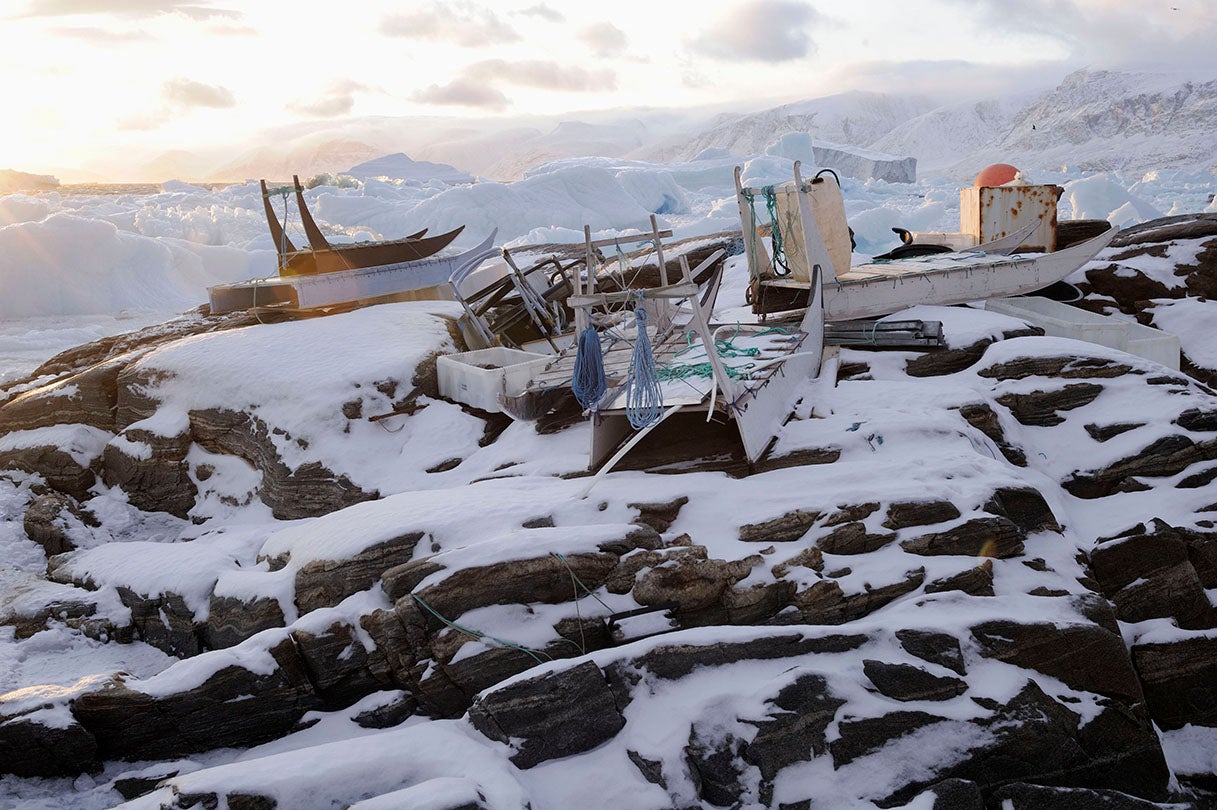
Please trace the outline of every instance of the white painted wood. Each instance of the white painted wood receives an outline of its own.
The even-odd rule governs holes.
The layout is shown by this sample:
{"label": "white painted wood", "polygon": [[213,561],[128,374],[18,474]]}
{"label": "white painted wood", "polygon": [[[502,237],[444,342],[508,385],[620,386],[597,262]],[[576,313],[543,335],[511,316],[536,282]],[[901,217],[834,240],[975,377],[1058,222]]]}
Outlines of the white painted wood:
{"label": "white painted wood", "polygon": [[[1004,256],[974,252],[941,254],[926,257],[855,266],[845,277],[827,281],[823,289],[825,321],[842,321],[882,316],[916,305],[949,305],[1034,292],[1062,279],[1089,261],[1111,241],[1118,229],[1113,228],[1089,240],[1053,253]],[[808,284],[776,279],[763,282],[771,286],[808,290]]]}
{"label": "white painted wood", "polygon": [[892,262],[876,267],[883,272],[867,276],[868,265],[858,266],[845,278],[829,284],[825,290],[825,319],[834,321],[858,319],[884,315],[915,305],[950,305],[1032,292],[1062,279],[1091,259],[1111,241],[1117,229],[1113,228],[1090,240],[1053,253],[1039,254],[1018,254],[1009,257],[967,254],[943,254],[920,260]]}
{"label": "white painted wood", "polygon": [[295,290],[299,309],[319,308],[394,296],[449,299],[453,298],[448,280],[455,274],[471,271],[498,251],[492,246],[497,232],[493,232],[480,245],[458,254],[432,257],[416,261],[303,276],[291,276],[219,285],[208,289],[218,291],[251,287],[265,288],[275,286],[289,287]]}
{"label": "white painted wood", "polygon": [[[618,451],[596,474],[580,494],[580,498],[586,498],[592,488],[639,442],[668,418],[679,411],[682,406],[674,405],[663,412],[657,420],[641,430],[627,442]],[[613,417],[626,423],[627,433],[629,426],[628,419],[622,416]],[[597,465],[593,463],[589,468],[593,468]]]}

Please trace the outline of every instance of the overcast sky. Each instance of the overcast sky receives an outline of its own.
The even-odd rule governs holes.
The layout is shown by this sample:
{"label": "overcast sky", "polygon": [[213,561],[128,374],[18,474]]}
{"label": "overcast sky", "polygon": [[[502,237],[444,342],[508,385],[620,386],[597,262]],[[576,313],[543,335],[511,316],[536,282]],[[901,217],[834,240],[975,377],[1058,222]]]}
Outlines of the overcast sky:
{"label": "overcast sky", "polygon": [[6,0],[0,6],[0,92],[6,125],[0,129],[0,167],[37,172],[86,163],[105,150],[165,151],[240,140],[259,129],[293,122],[375,115],[453,115],[492,118],[633,106],[684,107],[731,102],[748,108],[860,89],[966,98],[1055,85],[1071,69],[1122,67],[1193,72],[1199,78],[1217,78],[1217,0],[704,0],[700,2],[513,0],[499,2],[396,0]]}

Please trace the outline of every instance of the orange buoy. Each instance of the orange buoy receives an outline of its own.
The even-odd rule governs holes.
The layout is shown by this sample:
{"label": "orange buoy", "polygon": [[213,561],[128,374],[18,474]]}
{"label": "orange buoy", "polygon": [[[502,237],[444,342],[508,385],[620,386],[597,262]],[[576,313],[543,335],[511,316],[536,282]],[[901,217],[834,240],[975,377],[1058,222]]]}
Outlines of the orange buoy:
{"label": "orange buoy", "polygon": [[986,167],[975,177],[974,187],[991,187],[1004,185],[1015,179],[1019,172],[1017,168],[1009,164],[997,163]]}

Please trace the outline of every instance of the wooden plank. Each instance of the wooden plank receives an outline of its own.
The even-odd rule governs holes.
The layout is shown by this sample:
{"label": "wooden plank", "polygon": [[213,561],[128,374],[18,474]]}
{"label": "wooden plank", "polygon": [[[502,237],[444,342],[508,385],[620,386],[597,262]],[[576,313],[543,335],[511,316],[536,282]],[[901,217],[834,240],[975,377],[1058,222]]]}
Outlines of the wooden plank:
{"label": "wooden plank", "polygon": [[590,247],[596,248],[617,245],[623,243],[630,244],[653,241],[657,236],[661,238],[671,237],[674,232],[665,229],[656,233],[649,233],[590,241]]}
{"label": "wooden plank", "polygon": [[687,298],[696,294],[698,290],[698,285],[681,283],[662,287],[578,295],[572,295],[567,300],[568,305],[572,307],[603,306],[626,303],[636,300],[640,297],[647,299],[678,299]]}

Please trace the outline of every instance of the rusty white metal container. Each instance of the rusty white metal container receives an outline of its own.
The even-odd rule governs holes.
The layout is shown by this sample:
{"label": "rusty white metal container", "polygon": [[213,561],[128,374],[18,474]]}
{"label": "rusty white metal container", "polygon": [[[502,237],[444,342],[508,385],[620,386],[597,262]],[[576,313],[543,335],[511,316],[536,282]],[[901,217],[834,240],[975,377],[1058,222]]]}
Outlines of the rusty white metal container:
{"label": "rusty white metal container", "polygon": [[964,187],[960,193],[960,215],[961,231],[975,235],[978,244],[983,244],[1006,236],[1034,223],[1037,227],[1023,244],[1022,249],[1050,252],[1056,249],[1057,202],[1063,190],[1059,185],[1011,185],[987,187]]}

